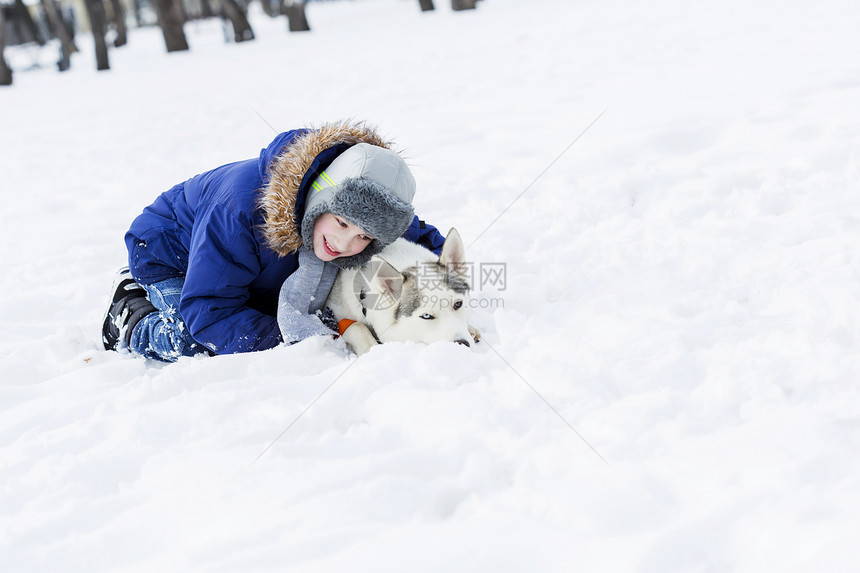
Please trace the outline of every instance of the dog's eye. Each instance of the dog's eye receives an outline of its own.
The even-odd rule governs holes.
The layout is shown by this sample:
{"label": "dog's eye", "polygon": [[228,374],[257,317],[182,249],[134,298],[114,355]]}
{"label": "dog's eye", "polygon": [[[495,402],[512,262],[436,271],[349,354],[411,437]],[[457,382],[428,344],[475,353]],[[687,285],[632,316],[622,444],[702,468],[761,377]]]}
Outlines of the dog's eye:
{"label": "dog's eye", "polygon": [[459,310],[462,307],[463,303],[462,301],[456,301],[453,305],[453,309],[455,310]]}
{"label": "dog's eye", "polygon": [[420,318],[426,320],[431,320],[435,319],[435,316],[431,314],[427,313],[420,315]]}

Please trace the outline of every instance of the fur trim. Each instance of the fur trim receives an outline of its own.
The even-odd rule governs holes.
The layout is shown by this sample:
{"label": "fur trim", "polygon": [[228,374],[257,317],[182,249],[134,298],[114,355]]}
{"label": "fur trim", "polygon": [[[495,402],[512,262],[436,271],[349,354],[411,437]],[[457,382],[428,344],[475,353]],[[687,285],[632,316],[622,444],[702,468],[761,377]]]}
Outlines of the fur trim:
{"label": "fur trim", "polygon": [[268,182],[261,191],[259,206],[264,210],[264,223],[262,227],[262,234],[269,247],[281,257],[295,251],[302,245],[301,230],[301,222],[297,220],[295,210],[296,199],[303,179],[316,157],[324,150],[335,145],[344,143],[352,145],[362,142],[385,148],[391,148],[391,142],[384,139],[371,127],[362,122],[352,122],[343,121],[323,125],[318,128],[311,127],[309,131],[293,140],[268,167]]}

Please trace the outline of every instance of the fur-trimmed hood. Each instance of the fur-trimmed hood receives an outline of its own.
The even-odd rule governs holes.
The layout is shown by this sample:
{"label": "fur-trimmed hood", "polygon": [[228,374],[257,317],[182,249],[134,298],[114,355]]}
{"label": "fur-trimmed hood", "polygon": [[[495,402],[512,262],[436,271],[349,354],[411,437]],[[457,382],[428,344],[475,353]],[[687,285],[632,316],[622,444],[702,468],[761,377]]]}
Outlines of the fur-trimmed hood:
{"label": "fur-trimmed hood", "polygon": [[[195,340],[220,354],[261,350],[274,347],[282,341],[276,318],[279,294],[286,279],[299,271],[301,248],[300,217],[305,215],[308,191],[324,169],[347,150],[362,142],[389,149],[390,143],[364,124],[343,122],[312,129],[292,130],[279,135],[258,157],[226,164],[196,175],[164,191],[134,219],[125,237],[130,271],[138,284],[149,285],[177,277],[184,280],[180,305],[182,316]],[[414,217],[403,237],[431,248],[440,248],[444,239],[432,225],[428,225]],[[360,255],[371,249],[369,244]]]}
{"label": "fur-trimmed hood", "polygon": [[264,214],[262,234],[269,247],[281,257],[297,250],[302,244],[300,217],[304,215],[304,203],[308,188],[320,173],[341,153],[355,144],[364,143],[390,149],[391,143],[378,134],[375,129],[362,122],[337,122],[306,130],[288,141],[279,136],[260,156],[260,169],[264,184],[258,202]]}

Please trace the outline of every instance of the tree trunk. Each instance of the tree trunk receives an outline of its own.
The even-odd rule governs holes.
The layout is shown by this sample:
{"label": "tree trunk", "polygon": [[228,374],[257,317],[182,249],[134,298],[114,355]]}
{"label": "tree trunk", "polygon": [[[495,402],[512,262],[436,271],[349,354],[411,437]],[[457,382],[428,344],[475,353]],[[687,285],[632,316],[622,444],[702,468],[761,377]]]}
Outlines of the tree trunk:
{"label": "tree trunk", "polygon": [[70,67],[70,55],[77,51],[59,10],[54,0],[41,0],[44,9],[48,19],[52,34],[60,40],[61,46],[61,57],[57,64],[59,71],[67,71]]}
{"label": "tree trunk", "polygon": [[209,0],[199,0],[200,8],[200,12],[197,17],[203,19],[207,19],[216,16],[215,10],[213,8]]}
{"label": "tree trunk", "polygon": [[287,0],[284,7],[284,10],[288,18],[289,23],[288,28],[290,32],[303,31],[310,31],[310,30],[305,13],[305,2],[302,0]]}
{"label": "tree trunk", "polygon": [[14,17],[17,21],[22,23],[27,32],[27,36],[37,43],[41,46],[44,46],[46,42],[32,18],[32,17],[28,9],[22,0],[15,0],[15,13]]}
{"label": "tree trunk", "polygon": [[452,10],[456,11],[472,9],[476,9],[476,0],[452,0]]}
{"label": "tree trunk", "polygon": [[112,8],[113,21],[117,36],[114,42],[114,47],[121,47],[127,43],[127,29],[125,21],[125,10],[120,0],[110,0]]}
{"label": "tree trunk", "polygon": [[276,11],[273,9],[272,0],[261,0],[261,6],[265,14],[271,18],[277,17]]}
{"label": "tree trunk", "polygon": [[6,31],[5,6],[0,4],[0,86],[7,85],[12,85],[12,71],[5,60],[4,53],[6,42]]}
{"label": "tree trunk", "polygon": [[135,20],[137,27],[143,27],[144,23],[144,20],[142,12],[143,5],[143,0],[133,0],[133,8]]}
{"label": "tree trunk", "polygon": [[108,57],[108,51],[105,37],[107,29],[107,19],[103,0],[85,0],[85,4],[95,45],[95,50],[97,70],[106,70],[110,69]]}
{"label": "tree trunk", "polygon": [[162,30],[166,47],[168,53],[178,51],[188,50],[189,48],[186,37],[184,33],[183,26],[185,20],[180,1],[178,0],[152,0],[152,6],[156,12],[159,26]]}
{"label": "tree trunk", "polygon": [[433,11],[435,8],[433,2],[433,0],[419,0],[420,7],[422,11]]}
{"label": "tree trunk", "polygon": [[249,23],[245,13],[234,0],[221,0],[222,5],[225,16],[231,22],[234,33],[234,41],[237,43],[255,39],[254,33]]}

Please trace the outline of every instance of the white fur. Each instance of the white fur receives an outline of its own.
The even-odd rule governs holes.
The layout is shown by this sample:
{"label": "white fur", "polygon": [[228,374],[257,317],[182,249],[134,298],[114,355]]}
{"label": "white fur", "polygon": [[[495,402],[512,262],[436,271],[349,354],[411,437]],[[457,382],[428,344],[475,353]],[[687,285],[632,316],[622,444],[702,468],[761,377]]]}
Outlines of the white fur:
{"label": "white fur", "polygon": [[[465,279],[465,256],[463,244],[458,232],[452,228],[447,237],[440,257],[423,247],[402,239],[397,240],[359,269],[341,270],[325,303],[333,312],[336,320],[348,319],[356,321],[343,334],[345,342],[358,354],[363,354],[380,342],[409,341],[428,343],[440,341],[450,341],[468,345],[478,340],[480,333],[468,325],[466,316],[469,305],[469,292],[459,293],[421,273],[437,262],[460,268],[460,278]],[[395,317],[397,303],[405,292],[413,293],[413,287],[418,288],[417,307],[409,316]],[[358,277],[359,284],[367,285],[365,301],[361,301],[354,286]],[[371,269],[381,271],[368,282],[357,275],[370,276]],[[368,311],[363,312],[363,302]]]}

